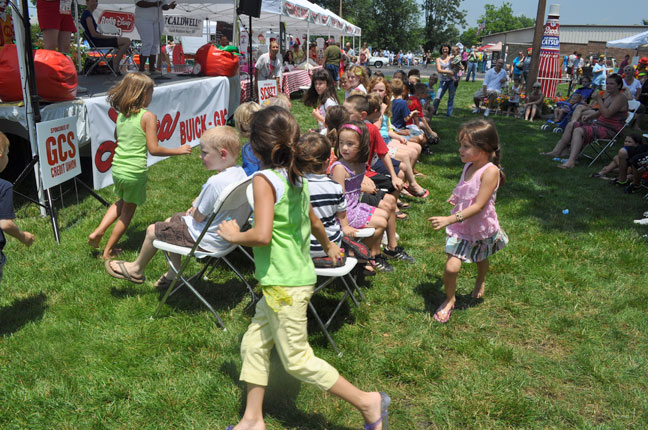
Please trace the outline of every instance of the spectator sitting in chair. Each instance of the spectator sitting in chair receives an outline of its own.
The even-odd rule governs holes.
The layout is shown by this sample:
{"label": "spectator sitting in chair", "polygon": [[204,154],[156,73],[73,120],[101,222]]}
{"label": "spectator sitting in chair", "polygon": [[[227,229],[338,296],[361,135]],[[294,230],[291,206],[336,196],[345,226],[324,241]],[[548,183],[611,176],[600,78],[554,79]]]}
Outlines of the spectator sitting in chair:
{"label": "spectator sitting in chair", "polygon": [[97,24],[92,14],[96,9],[98,4],[98,0],[86,0],[87,8],[83,13],[80,20],[83,27],[85,37],[96,47],[113,47],[120,48],[113,58],[113,69],[117,75],[121,75],[120,68],[120,63],[123,57],[130,45],[130,39],[123,37],[102,34],[97,31]]}
{"label": "spectator sitting in chair", "polygon": [[601,96],[597,91],[592,96],[592,100],[599,105],[599,110],[591,117],[597,121],[591,123],[571,122],[566,128],[562,137],[552,151],[541,154],[553,157],[562,157],[563,153],[569,151],[569,158],[567,162],[558,166],[562,168],[571,168],[575,166],[576,160],[580,154],[583,147],[598,138],[609,139],[623,128],[628,112],[628,100],[625,95],[620,92],[624,81],[618,74],[612,74],[607,78],[605,94]]}

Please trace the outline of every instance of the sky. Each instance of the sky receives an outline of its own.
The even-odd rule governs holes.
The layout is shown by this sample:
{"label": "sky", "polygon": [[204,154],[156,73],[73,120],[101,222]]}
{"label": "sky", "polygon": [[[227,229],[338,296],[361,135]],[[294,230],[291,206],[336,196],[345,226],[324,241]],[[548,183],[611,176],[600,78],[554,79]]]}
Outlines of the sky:
{"label": "sky", "polygon": [[[613,7],[613,2],[609,0],[566,0],[558,1],[546,0],[545,20],[550,4],[561,4],[561,12],[560,23],[565,24],[588,24],[611,25],[641,25],[641,19],[648,19],[648,7],[645,0],[622,0],[617,7]],[[467,11],[466,21],[469,27],[477,26],[477,20],[484,12],[484,4],[491,4],[499,6],[506,0],[462,0],[460,8]],[[537,0],[508,0],[512,5],[514,15],[523,15],[535,19],[537,11]],[[35,15],[35,7],[30,3],[30,15]],[[106,0],[100,0],[101,4]]]}
{"label": "sky", "polygon": [[[641,25],[641,19],[648,19],[648,3],[644,0],[622,0],[618,3],[608,0],[566,0],[558,1],[546,0],[545,21],[550,4],[560,4],[560,24],[632,25]],[[467,11],[466,21],[469,27],[477,26],[477,20],[484,12],[484,4],[492,4],[499,7],[505,0],[462,0],[461,8]],[[508,0],[513,9],[513,14],[517,16],[522,15],[535,19],[538,5],[537,0]]]}

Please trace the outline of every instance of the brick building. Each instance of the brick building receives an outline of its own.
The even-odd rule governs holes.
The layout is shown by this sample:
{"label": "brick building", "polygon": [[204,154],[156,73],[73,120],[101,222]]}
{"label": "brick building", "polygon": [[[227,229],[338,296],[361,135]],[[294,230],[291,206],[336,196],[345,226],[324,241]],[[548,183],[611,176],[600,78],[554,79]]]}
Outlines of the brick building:
{"label": "brick building", "polygon": [[[631,36],[648,30],[648,26],[634,25],[617,26],[603,25],[566,25],[560,24],[560,46],[561,56],[569,55],[575,51],[582,54],[583,58],[596,57],[602,54],[609,58],[616,58],[619,62],[627,55],[634,56],[634,50],[614,48],[606,48],[606,42]],[[491,34],[483,37],[482,44],[502,42],[503,51],[508,53],[506,59],[509,64],[516,57],[518,52],[532,46],[534,27],[530,27],[511,31]],[[648,56],[648,47],[642,47],[639,51],[639,56]]]}

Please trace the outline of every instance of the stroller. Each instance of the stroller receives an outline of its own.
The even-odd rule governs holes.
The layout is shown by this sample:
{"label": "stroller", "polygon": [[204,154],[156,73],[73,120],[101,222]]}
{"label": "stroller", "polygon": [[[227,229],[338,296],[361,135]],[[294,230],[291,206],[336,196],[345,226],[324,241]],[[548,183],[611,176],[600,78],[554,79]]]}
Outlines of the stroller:
{"label": "stroller", "polygon": [[590,88],[583,87],[578,89],[573,93],[572,97],[578,94],[581,97],[579,101],[571,103],[568,101],[563,101],[557,102],[555,108],[561,108],[567,111],[560,121],[556,122],[552,119],[547,120],[547,122],[541,126],[541,131],[548,131],[550,130],[557,134],[561,134],[569,123],[576,107],[582,104],[588,103],[591,96],[594,90]]}

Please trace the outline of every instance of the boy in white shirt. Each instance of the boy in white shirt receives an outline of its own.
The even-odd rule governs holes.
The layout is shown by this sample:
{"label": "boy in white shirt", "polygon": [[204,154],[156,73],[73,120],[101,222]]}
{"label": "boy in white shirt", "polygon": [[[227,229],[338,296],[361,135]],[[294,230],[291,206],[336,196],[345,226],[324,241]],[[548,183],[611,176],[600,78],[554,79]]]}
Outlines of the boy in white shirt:
{"label": "boy in white shirt", "polygon": [[[222,126],[207,130],[200,138],[201,158],[206,170],[219,170],[218,174],[211,176],[203,186],[199,195],[187,211],[178,213],[162,222],[149,225],[140,253],[134,262],[107,260],[105,266],[109,276],[139,284],[145,281],[144,270],[157,251],[152,242],[157,239],[180,246],[192,247],[202,231],[220,193],[230,184],[248,177],[245,172],[236,162],[240,152],[240,142],[238,134],[234,128],[227,126]],[[241,202],[241,206],[233,210],[221,213],[212,223],[210,228],[201,241],[199,249],[212,251],[231,246],[217,232],[219,224],[226,219],[233,219],[243,226],[249,214],[248,202]],[[167,288],[176,277],[176,273],[170,270],[154,284],[159,288]],[[180,255],[171,254],[172,262],[177,268],[180,264]]]}

